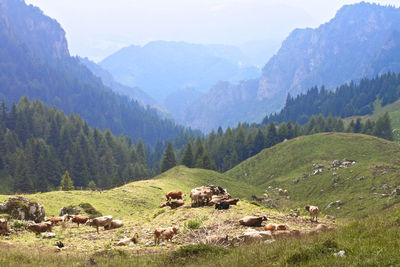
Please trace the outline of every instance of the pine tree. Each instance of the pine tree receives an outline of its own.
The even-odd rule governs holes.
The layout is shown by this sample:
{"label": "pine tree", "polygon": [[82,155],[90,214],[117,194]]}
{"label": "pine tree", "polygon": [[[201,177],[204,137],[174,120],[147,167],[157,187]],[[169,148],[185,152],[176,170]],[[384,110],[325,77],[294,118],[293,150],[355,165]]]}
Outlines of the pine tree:
{"label": "pine tree", "polygon": [[177,163],[173,148],[171,143],[169,142],[163,156],[161,167],[161,172],[164,172],[176,166]]}
{"label": "pine tree", "polygon": [[73,181],[72,180],[70,176],[68,171],[67,170],[63,176],[62,175],[61,184],[61,190],[65,191],[69,191],[74,189]]}
{"label": "pine tree", "polygon": [[96,190],[96,183],[92,180],[90,181],[89,181],[88,185],[88,189],[92,190],[92,191]]}
{"label": "pine tree", "polygon": [[388,112],[386,112],[383,116],[379,117],[375,124],[374,130],[373,131],[373,135],[382,138],[389,140],[393,140],[393,135],[390,118]]}
{"label": "pine tree", "polygon": [[186,146],[183,157],[182,156],[181,164],[186,166],[187,167],[191,168],[194,167],[194,161],[192,147],[191,142],[189,142]]}

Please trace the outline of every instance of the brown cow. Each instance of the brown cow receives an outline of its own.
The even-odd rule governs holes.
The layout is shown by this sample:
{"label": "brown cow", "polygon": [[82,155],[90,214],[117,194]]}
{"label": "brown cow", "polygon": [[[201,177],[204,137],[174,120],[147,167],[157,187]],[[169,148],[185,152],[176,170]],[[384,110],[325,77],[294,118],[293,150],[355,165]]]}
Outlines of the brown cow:
{"label": "brown cow", "polygon": [[226,202],[230,205],[236,205],[239,200],[239,198],[237,198],[233,199],[225,200],[225,202]]}
{"label": "brown cow", "polygon": [[69,216],[67,218],[71,219],[71,222],[76,223],[77,223],[78,227],[79,227],[80,224],[84,224],[89,220],[89,216],[73,215],[68,215]]}
{"label": "brown cow", "polygon": [[112,216],[110,215],[106,216],[105,216],[94,218],[93,220],[89,220],[86,224],[86,225],[96,227],[97,233],[99,233],[99,227],[103,226],[105,228],[103,229],[111,228],[112,220]]}
{"label": "brown cow", "polygon": [[179,229],[175,227],[169,227],[167,228],[159,228],[154,231],[155,245],[157,245],[158,244],[160,240],[164,240],[171,241],[174,235],[178,233]]}
{"label": "brown cow", "polygon": [[48,219],[47,218],[46,222],[51,222],[53,226],[54,225],[58,225],[57,224],[64,221],[64,219],[60,217],[53,217]]}
{"label": "brown cow", "polygon": [[132,241],[135,244],[139,243],[138,242],[139,237],[138,233],[135,233],[133,237],[131,238],[126,238],[119,241],[115,243],[113,243],[117,246],[124,246],[129,245]]}
{"label": "brown cow", "polygon": [[52,230],[52,226],[51,222],[40,222],[42,223],[28,225],[26,228],[27,230],[32,232],[36,234],[37,235],[44,232],[51,232]]}
{"label": "brown cow", "polygon": [[172,199],[181,199],[182,201],[183,197],[183,192],[179,190],[174,190],[176,191],[171,191],[167,193],[166,194],[167,201],[171,200]]}
{"label": "brown cow", "polygon": [[172,209],[175,209],[179,207],[184,205],[184,200],[178,200],[176,201],[172,201],[174,202],[169,201],[162,203],[160,207],[162,208],[168,206]]}
{"label": "brown cow", "polygon": [[8,224],[7,220],[5,219],[0,219],[0,235],[7,235],[9,233]]}

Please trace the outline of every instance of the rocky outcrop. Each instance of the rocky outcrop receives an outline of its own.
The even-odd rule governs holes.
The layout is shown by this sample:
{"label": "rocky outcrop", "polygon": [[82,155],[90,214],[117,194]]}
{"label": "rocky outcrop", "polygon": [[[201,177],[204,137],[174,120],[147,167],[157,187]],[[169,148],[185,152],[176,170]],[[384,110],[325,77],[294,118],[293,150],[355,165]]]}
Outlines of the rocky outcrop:
{"label": "rocky outcrop", "polygon": [[22,220],[31,220],[37,222],[37,223],[43,221],[45,216],[45,211],[43,206],[35,202],[31,201],[26,198],[19,196],[14,197],[9,197],[5,203],[0,205],[0,213],[4,213],[8,214],[15,219]]}

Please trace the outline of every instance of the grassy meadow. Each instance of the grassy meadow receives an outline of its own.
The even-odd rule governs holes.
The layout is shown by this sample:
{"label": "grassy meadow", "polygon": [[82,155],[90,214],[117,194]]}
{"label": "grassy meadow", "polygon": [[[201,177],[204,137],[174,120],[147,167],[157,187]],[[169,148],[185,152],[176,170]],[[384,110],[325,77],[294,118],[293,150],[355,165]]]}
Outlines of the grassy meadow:
{"label": "grassy meadow", "polygon": [[[118,188],[101,192],[95,191],[62,191],[24,195],[28,198],[45,206],[46,216],[57,216],[62,207],[88,202],[101,213],[125,221],[122,228],[96,233],[95,229],[85,226],[78,227],[69,222],[54,228],[56,238],[46,239],[25,231],[17,231],[9,236],[0,236],[0,266],[86,266],[95,262],[100,266],[265,266],[387,266],[399,264],[400,226],[399,196],[390,194],[400,184],[400,145],[367,135],[336,133],[325,133],[293,139],[265,150],[223,174],[208,170],[194,169],[178,166],[152,179],[130,183]],[[318,225],[311,222],[303,207],[307,204],[318,205],[321,211],[320,221],[331,226],[334,230],[327,232],[286,239],[278,239],[274,242],[244,245],[232,248],[227,248],[201,244],[208,235],[235,237],[244,233],[248,227],[238,225],[238,219],[247,215],[266,215],[272,223],[286,224],[292,229],[310,231]],[[189,192],[192,188],[209,184],[216,184],[228,189],[229,194],[242,200],[228,210],[219,211],[211,207],[190,208]],[[180,231],[173,241],[162,246],[154,246],[151,242],[154,228],[176,225]],[[159,207],[161,202],[165,201],[165,192],[181,189],[185,194],[185,206],[174,210]],[[132,237],[134,233],[139,233],[139,243],[132,246],[115,247],[114,243],[125,237]],[[355,160],[356,164],[346,168],[333,168],[329,165],[336,159],[341,160],[345,158]],[[269,202],[256,203],[251,200],[251,194],[261,195],[268,194]],[[315,171],[314,163],[323,164],[322,172],[315,175],[309,175]],[[289,196],[279,195],[277,188],[288,189]],[[299,217],[289,216],[296,207],[301,212]],[[59,240],[66,246],[59,251],[54,245]],[[345,258],[333,256],[341,250],[345,250]],[[336,221],[328,220],[324,215],[335,215]],[[337,200],[341,202],[325,209],[329,203]],[[9,196],[0,195],[0,203]]]}

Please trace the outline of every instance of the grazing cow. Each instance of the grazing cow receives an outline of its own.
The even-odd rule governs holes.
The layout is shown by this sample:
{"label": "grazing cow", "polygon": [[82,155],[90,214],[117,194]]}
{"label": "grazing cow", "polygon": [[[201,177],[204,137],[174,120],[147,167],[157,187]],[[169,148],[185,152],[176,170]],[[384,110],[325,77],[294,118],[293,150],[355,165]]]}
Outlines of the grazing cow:
{"label": "grazing cow", "polygon": [[260,227],[263,221],[264,221],[268,220],[266,216],[245,216],[239,220],[239,223],[242,225],[249,226],[253,226]]}
{"label": "grazing cow", "polygon": [[135,244],[139,243],[138,242],[139,237],[138,233],[135,233],[133,237],[131,238],[126,238],[119,241],[115,243],[113,243],[117,246],[124,246],[129,245],[132,241]]}
{"label": "grazing cow", "polygon": [[123,226],[124,224],[122,220],[112,220],[110,225],[106,225],[104,226],[104,230],[109,230],[119,228]]}
{"label": "grazing cow", "polygon": [[103,226],[105,228],[109,228],[111,227],[112,217],[111,215],[107,215],[109,216],[104,216],[95,218],[92,220],[87,221],[86,225],[96,227],[97,233],[99,233],[99,227]]}
{"label": "grazing cow", "polygon": [[175,227],[169,227],[167,228],[159,228],[154,231],[155,245],[157,245],[158,244],[160,240],[164,240],[171,241],[174,235],[178,233],[179,229]]}
{"label": "grazing cow", "polygon": [[78,228],[80,224],[85,224],[89,220],[89,216],[73,215],[68,215],[67,218],[71,220],[72,223],[77,223]]}
{"label": "grazing cow", "polygon": [[160,207],[162,208],[168,206],[172,209],[175,209],[179,207],[184,205],[184,200],[176,200],[178,201],[171,202],[169,201],[162,203]]}
{"label": "grazing cow", "polygon": [[261,202],[265,199],[262,197],[258,197],[254,194],[252,194],[252,199],[259,202]]}
{"label": "grazing cow", "polygon": [[26,228],[27,230],[32,232],[36,234],[37,235],[44,232],[51,232],[52,230],[52,226],[51,222],[40,222],[42,223],[28,225]]}
{"label": "grazing cow", "polygon": [[284,191],[283,189],[283,194],[287,196],[289,193],[288,194],[288,190],[285,189]]}
{"label": "grazing cow", "polygon": [[311,206],[307,205],[306,207],[305,205],[305,209],[309,212],[311,217],[311,221],[314,221],[314,217],[315,218],[315,222],[318,222],[317,218],[319,213],[319,208],[316,206]]}
{"label": "grazing cow", "polygon": [[230,205],[227,201],[222,201],[220,202],[215,205],[215,209],[221,210],[224,209],[229,209]]}
{"label": "grazing cow", "polygon": [[236,205],[239,200],[239,198],[237,198],[233,199],[225,200],[225,202],[226,202],[230,205]]}
{"label": "grazing cow", "polygon": [[8,225],[8,221],[5,219],[0,219],[0,235],[7,235],[9,232]]}
{"label": "grazing cow", "polygon": [[280,188],[278,190],[279,195],[283,195],[284,194],[284,190]]}
{"label": "grazing cow", "polygon": [[281,225],[277,225],[276,230],[280,231],[289,230],[288,226],[287,225],[279,224]]}
{"label": "grazing cow", "polygon": [[179,190],[174,190],[176,191],[171,191],[167,193],[166,192],[166,197],[167,201],[171,200],[172,199],[181,199],[182,201],[184,194],[183,196],[183,192]]}
{"label": "grazing cow", "polygon": [[64,218],[58,217],[53,217],[48,219],[47,218],[46,222],[51,222],[53,226],[58,225],[58,223],[63,222],[64,220]]}

